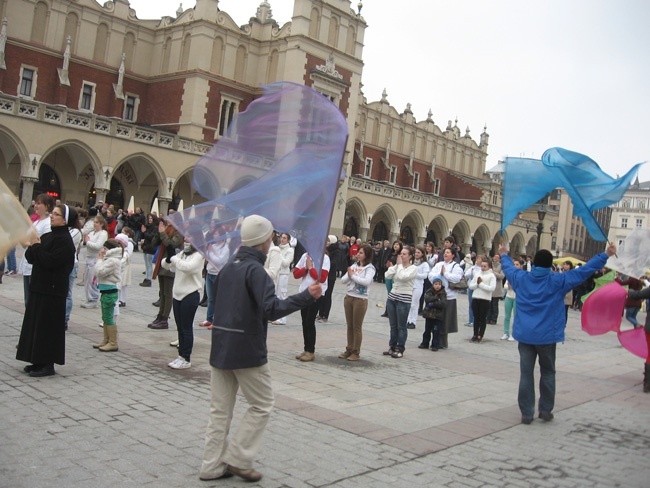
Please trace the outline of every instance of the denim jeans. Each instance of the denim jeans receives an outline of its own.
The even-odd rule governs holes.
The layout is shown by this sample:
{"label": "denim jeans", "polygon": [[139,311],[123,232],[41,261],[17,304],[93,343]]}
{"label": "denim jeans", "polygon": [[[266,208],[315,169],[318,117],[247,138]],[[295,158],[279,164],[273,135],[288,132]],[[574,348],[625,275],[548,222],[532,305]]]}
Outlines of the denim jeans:
{"label": "denim jeans", "polygon": [[7,270],[9,271],[13,271],[15,272],[17,268],[16,257],[16,250],[14,246],[7,254],[6,258],[7,266]]}
{"label": "denim jeans", "polygon": [[216,282],[217,275],[206,273],[205,286],[207,298],[207,309],[206,320],[211,323],[213,323],[214,315],[215,289],[214,287]]}
{"label": "denim jeans", "polygon": [[200,293],[196,291],[179,300],[173,299],[173,311],[178,333],[179,347],[179,356],[183,357],[186,361],[190,362],[194,339],[193,330],[193,323],[200,299]]}
{"label": "denim jeans", "polygon": [[153,254],[149,254],[145,253],[143,254],[145,266],[145,279],[150,280],[152,279],[153,269],[153,265],[152,260],[154,256]]}
{"label": "denim jeans", "polygon": [[639,325],[637,320],[636,317],[641,308],[638,307],[627,307],[625,310],[625,317],[635,328]]}
{"label": "denim jeans", "polygon": [[411,304],[390,299],[387,299],[387,310],[390,326],[390,337],[389,346],[400,352],[404,352],[408,334],[407,324],[407,320]]}
{"label": "denim jeans", "polygon": [[468,298],[469,314],[469,318],[468,322],[471,324],[474,324],[474,313],[472,307],[473,294],[473,290],[469,289],[468,290]]}
{"label": "denim jeans", "polygon": [[69,320],[70,315],[73,305],[73,300],[72,296],[73,292],[73,287],[75,283],[75,279],[77,278],[78,271],[78,267],[79,263],[75,262],[73,269],[69,276],[69,287],[68,294],[66,299],[65,322],[67,324]]}
{"label": "denim jeans", "polygon": [[538,406],[538,412],[551,413],[554,407],[555,391],[555,372],[556,344],[542,345],[531,345],[519,342],[518,346],[520,358],[520,377],[518,401],[522,417],[533,418],[535,411],[535,395],[534,372],[536,360],[539,356],[540,371],[541,375],[539,384],[540,394]]}

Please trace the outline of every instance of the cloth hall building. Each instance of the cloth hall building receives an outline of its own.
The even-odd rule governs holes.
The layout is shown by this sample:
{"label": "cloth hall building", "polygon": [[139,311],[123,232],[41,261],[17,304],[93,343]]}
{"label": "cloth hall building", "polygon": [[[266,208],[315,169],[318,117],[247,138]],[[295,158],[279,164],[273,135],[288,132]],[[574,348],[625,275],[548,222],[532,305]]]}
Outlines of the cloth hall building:
{"label": "cloth hall building", "polygon": [[[346,177],[337,192],[330,232],[375,240],[400,238],[409,243],[421,243],[426,239],[440,245],[445,236],[452,234],[464,251],[490,252],[499,245],[501,185],[485,175],[489,138],[485,128],[476,140],[454,122],[436,125],[431,112],[426,120],[416,121],[409,105],[401,111],[390,105],[386,92],[379,101],[368,102],[362,91],[364,32],[370,27],[350,0],[294,0],[292,20],[281,26],[273,18],[270,2],[262,1],[247,25],[238,26],[216,0],[197,0],[194,7],[160,19],[139,19],[127,0],[106,1],[103,5],[94,0],[0,0],[2,27],[0,35],[0,176],[28,207],[34,195],[45,191],[70,204],[86,205],[102,199],[123,208],[133,195],[136,205],[148,211],[156,197],[163,213],[183,200],[185,207],[204,201],[192,185],[193,165],[224,133],[233,116],[262,94],[260,86],[280,80],[306,84],[329,98],[346,117],[350,134],[344,160]],[[530,219],[518,218],[504,235],[514,254],[534,251],[537,235],[529,233]],[[543,233],[542,246],[552,237]]]}

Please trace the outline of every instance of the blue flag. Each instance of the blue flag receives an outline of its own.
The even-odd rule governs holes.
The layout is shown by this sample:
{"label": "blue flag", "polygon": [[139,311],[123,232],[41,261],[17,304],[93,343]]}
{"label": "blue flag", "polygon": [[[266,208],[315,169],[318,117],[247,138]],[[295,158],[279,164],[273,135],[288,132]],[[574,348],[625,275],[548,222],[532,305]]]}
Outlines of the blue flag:
{"label": "blue flag", "polygon": [[593,211],[609,206],[621,200],[625,192],[630,186],[642,162],[636,165],[622,177],[615,179],[603,172],[596,162],[584,155],[561,148],[551,148],[544,152],[541,160],[522,158],[506,158],[503,191],[503,201],[501,233],[520,212],[529,208],[548,193],[559,187],[564,188],[569,195],[574,206],[574,214],[580,217],[592,238],[598,241],[607,241],[606,235],[592,214]]}

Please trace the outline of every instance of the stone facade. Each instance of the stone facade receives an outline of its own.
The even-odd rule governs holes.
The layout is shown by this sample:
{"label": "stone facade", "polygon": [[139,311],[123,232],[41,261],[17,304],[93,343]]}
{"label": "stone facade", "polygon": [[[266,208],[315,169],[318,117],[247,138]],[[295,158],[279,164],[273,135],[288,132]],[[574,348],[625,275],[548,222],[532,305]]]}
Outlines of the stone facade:
{"label": "stone facade", "polygon": [[[347,117],[350,136],[343,165],[348,176],[338,190],[331,233],[355,233],[365,239],[402,238],[407,242],[440,241],[451,233],[466,251],[491,252],[500,240],[500,186],[484,176],[489,137],[485,129],[475,142],[468,127],[462,134],[456,123],[449,122],[444,130],[434,123],[431,112],[425,121],[416,121],[409,105],[401,114],[389,104],[385,93],[380,101],[368,103],[361,90],[365,21],[350,0],[295,0],[292,20],[281,26],[274,20],[269,2],[262,1],[247,25],[238,26],[216,0],[197,0],[195,8],[177,11],[177,16],[151,20],[139,19],[127,0],[108,1],[102,5],[93,0],[0,0],[0,15],[6,19],[0,39],[0,176],[28,206],[34,193],[47,191],[69,203],[85,204],[102,198],[122,207],[134,195],[136,205],[148,210],[156,197],[163,213],[183,200],[185,207],[204,201],[191,185],[193,165],[224,133],[231,118],[262,94],[261,85],[280,80],[306,84],[329,98]],[[516,252],[524,252],[534,237],[526,235],[526,220],[516,219],[504,236]]]}

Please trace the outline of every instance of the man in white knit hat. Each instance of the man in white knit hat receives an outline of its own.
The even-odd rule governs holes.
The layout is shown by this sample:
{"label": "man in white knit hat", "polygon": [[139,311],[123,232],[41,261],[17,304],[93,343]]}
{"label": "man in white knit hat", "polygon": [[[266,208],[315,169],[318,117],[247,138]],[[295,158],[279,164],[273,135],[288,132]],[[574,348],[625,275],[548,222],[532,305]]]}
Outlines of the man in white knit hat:
{"label": "man in white knit hat", "polygon": [[[259,481],[263,475],[253,469],[253,460],[259,448],[274,402],[266,342],[268,322],[285,316],[309,305],[321,296],[321,285],[317,283],[302,292],[281,300],[276,297],[274,283],[265,270],[264,264],[271,245],[273,226],[269,220],[256,214],[245,218],[241,227],[241,246],[237,253],[219,273],[215,285],[215,309],[220,312],[214,316],[210,359],[211,369],[211,406],[203,459],[200,475],[201,480],[213,480],[236,475],[248,481]],[[240,388],[249,405],[236,433],[228,440],[228,436],[238,389]]]}

